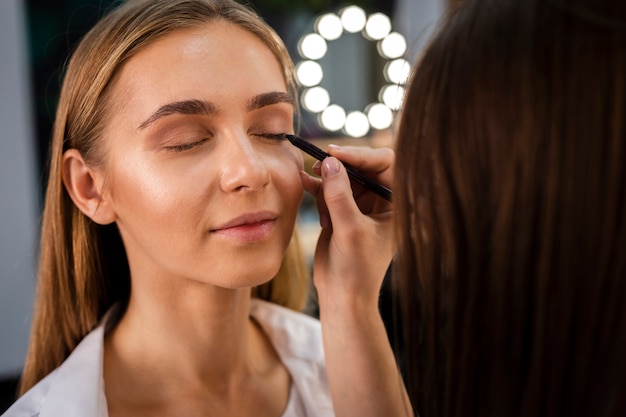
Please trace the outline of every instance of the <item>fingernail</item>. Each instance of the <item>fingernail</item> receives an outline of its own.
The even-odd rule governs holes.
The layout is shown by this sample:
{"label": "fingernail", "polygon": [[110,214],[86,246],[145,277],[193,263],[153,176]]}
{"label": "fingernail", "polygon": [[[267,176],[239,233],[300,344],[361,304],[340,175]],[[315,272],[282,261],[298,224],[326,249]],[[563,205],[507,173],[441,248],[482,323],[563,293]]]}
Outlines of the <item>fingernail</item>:
{"label": "fingernail", "polygon": [[321,165],[321,161],[317,160],[319,161],[314,161],[316,162],[312,165],[312,169],[320,169]]}
{"label": "fingernail", "polygon": [[337,159],[333,158],[328,158],[323,161],[322,167],[323,165],[323,171],[325,176],[328,177],[332,176],[338,173],[340,168],[339,167],[339,162]]}
{"label": "fingernail", "polygon": [[341,146],[334,144],[329,144],[328,147],[328,149],[332,149],[331,148],[336,150],[341,149]]}

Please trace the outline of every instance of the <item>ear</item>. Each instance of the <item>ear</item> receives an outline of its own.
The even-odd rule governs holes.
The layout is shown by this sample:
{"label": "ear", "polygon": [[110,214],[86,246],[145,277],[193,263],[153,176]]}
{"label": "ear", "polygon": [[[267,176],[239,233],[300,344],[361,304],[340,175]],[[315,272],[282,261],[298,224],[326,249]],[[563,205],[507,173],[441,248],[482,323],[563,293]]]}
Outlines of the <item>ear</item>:
{"label": "ear", "polygon": [[79,151],[75,149],[70,149],[63,153],[62,175],[64,184],[67,191],[76,206],[87,216],[95,222],[102,225],[109,224],[115,221],[116,217],[115,213],[109,202],[105,199],[102,193],[102,176],[88,167]]}

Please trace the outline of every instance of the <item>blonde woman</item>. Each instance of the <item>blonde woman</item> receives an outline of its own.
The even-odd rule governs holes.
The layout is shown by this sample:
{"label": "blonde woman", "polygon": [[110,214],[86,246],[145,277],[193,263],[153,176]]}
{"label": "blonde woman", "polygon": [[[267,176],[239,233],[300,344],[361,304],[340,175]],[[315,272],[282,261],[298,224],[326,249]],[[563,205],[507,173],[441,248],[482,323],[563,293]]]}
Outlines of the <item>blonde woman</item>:
{"label": "blonde woman", "polygon": [[[30,345],[21,382],[21,397],[4,416],[101,416],[180,415],[333,416],[319,322],[301,313],[309,287],[293,227],[304,190],[301,152],[277,135],[293,132],[295,93],[292,62],[281,40],[256,14],[232,0],[148,0],[126,2],[104,17],[81,41],[68,64],[55,123],[43,220],[37,296]],[[388,264],[393,250],[387,235],[380,255],[382,266]],[[391,166],[388,153],[382,163]]]}

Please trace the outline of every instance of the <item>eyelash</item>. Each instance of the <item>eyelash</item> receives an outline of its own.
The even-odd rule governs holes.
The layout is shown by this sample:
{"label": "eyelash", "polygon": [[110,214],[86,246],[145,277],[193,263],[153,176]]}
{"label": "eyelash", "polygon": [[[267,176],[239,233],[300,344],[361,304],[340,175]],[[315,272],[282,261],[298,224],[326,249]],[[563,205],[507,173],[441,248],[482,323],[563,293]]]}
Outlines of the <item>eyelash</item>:
{"label": "eyelash", "polygon": [[281,141],[286,140],[286,136],[285,138],[286,133],[280,133],[276,134],[270,133],[261,133],[257,134],[253,134],[253,136],[257,136],[260,137],[277,141]]}
{"label": "eyelash", "polygon": [[[198,141],[179,145],[168,146],[164,148],[169,152],[182,152],[193,149],[193,148],[202,144],[207,140],[203,139]],[[286,140],[285,133],[280,133],[276,134],[270,133],[261,133],[252,135],[255,136],[276,141],[281,141]]]}
{"label": "eyelash", "polygon": [[165,147],[166,151],[171,152],[182,152],[193,149],[193,148],[202,144],[206,142],[206,138],[201,140],[189,143],[178,145],[169,146]]}

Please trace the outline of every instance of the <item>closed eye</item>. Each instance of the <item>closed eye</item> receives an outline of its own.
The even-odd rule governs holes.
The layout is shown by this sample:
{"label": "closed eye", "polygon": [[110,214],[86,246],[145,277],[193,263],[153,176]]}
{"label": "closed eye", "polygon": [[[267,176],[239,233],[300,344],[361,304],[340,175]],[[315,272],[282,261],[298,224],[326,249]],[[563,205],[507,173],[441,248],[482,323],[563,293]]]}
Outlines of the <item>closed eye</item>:
{"label": "closed eye", "polygon": [[253,136],[256,136],[268,139],[276,140],[277,141],[281,141],[286,140],[286,133],[273,134],[271,133],[260,133],[256,134],[253,134]]}
{"label": "closed eye", "polygon": [[182,152],[193,149],[194,148],[201,145],[207,141],[207,139],[202,139],[197,141],[178,145],[166,146],[164,149],[169,152]]}

